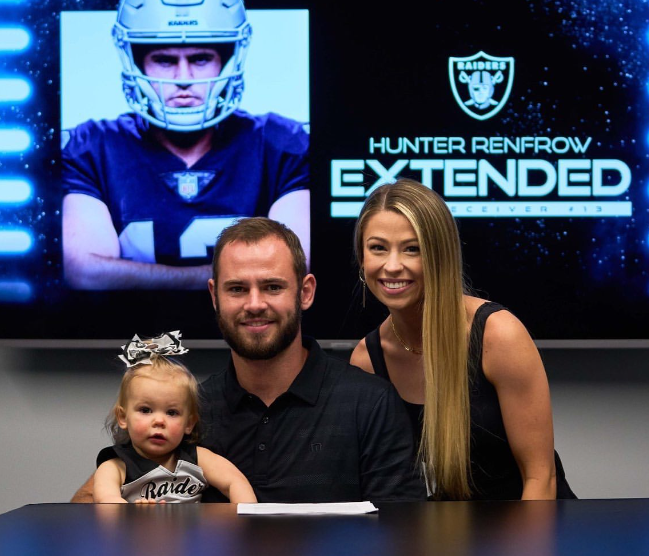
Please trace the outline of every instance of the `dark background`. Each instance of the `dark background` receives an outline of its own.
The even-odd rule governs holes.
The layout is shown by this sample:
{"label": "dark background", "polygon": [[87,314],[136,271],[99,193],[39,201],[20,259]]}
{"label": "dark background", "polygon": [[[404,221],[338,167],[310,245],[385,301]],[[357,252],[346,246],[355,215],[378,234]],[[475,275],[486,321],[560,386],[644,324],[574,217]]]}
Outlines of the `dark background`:
{"label": "dark background", "polygon": [[[407,0],[383,9],[373,2],[334,3],[322,0],[274,2],[249,0],[247,8],[309,8],[311,31],[312,235],[312,266],[318,280],[316,303],[305,315],[305,332],[320,339],[359,338],[378,323],[386,312],[373,301],[361,310],[356,267],[352,262],[352,219],[329,219],[331,159],[371,158],[366,147],[368,137],[470,136],[557,136],[594,138],[585,157],[623,159],[632,169],[633,181],[627,197],[634,203],[634,218],[459,219],[468,280],[478,294],[503,303],[522,319],[536,339],[649,339],[644,317],[649,311],[647,177],[646,137],[649,127],[646,68],[648,5],[626,2],[527,1],[504,6],[474,0],[422,3]],[[115,9],[114,0],[36,0],[11,7],[13,18],[6,19],[32,29],[33,45],[27,52],[0,59],[1,72],[29,75],[35,92],[23,111],[10,106],[0,106],[0,121],[30,126],[36,147],[23,155],[0,158],[2,172],[30,172],[38,189],[36,200],[18,211],[0,208],[0,225],[28,223],[33,229],[37,247],[22,259],[0,258],[0,276],[25,277],[38,285],[31,304],[0,302],[0,338],[94,339],[154,335],[163,330],[182,328],[186,339],[218,338],[208,292],[79,292],[67,290],[62,282],[60,231],[58,13],[62,10]],[[511,96],[502,111],[487,121],[472,120],[461,111],[453,98],[447,75],[448,56],[469,56],[481,50],[496,56],[515,56],[516,72]]]}

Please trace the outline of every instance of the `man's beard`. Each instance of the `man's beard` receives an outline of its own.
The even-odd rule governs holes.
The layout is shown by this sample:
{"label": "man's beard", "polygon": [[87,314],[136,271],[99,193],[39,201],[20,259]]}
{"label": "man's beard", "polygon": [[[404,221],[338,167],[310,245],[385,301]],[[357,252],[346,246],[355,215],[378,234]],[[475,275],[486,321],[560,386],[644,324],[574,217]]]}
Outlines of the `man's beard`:
{"label": "man's beard", "polygon": [[[233,324],[224,320],[217,308],[217,322],[224,339],[233,351],[243,358],[251,360],[270,360],[288,348],[295,339],[299,331],[301,319],[301,301],[298,297],[294,312],[289,315],[285,323],[280,326],[273,337],[267,338],[262,335],[256,335],[246,336],[242,333],[238,324]],[[250,315],[250,318],[266,318],[262,315]]]}

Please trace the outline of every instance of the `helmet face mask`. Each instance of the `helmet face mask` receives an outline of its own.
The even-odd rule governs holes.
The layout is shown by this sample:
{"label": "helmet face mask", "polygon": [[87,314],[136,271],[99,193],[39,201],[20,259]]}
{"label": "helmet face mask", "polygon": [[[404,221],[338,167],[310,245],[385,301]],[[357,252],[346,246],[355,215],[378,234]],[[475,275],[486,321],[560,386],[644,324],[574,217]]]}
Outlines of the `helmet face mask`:
{"label": "helmet face mask", "polygon": [[[189,132],[205,129],[218,124],[238,108],[243,94],[243,68],[251,36],[251,27],[247,20],[242,0],[122,0],[118,9],[117,21],[113,29],[113,36],[123,67],[122,77],[123,87],[127,102],[134,111],[156,126],[173,131]],[[216,76],[198,79],[170,79],[145,75],[139,50],[144,49],[168,48],[203,47],[231,53]],[[198,106],[176,107],[166,106],[163,91],[171,87],[196,87],[205,90],[205,102]]]}

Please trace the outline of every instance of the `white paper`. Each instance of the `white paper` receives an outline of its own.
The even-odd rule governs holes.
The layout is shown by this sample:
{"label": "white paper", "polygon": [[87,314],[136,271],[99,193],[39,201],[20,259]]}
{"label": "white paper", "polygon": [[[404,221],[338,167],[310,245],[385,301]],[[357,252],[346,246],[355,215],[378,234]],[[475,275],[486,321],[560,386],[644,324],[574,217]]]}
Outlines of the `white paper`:
{"label": "white paper", "polygon": [[239,503],[237,507],[237,513],[241,515],[355,515],[378,512],[378,509],[369,501],[362,502],[322,503],[294,503],[290,504],[270,503],[261,503],[255,504]]}

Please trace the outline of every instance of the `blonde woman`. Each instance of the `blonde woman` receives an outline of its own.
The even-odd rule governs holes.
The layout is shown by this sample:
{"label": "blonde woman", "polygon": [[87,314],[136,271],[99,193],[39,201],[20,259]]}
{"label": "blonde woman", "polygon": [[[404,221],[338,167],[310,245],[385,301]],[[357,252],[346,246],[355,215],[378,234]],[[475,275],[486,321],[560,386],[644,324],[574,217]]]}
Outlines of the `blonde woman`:
{"label": "blonde woman", "polygon": [[465,294],[460,243],[456,223],[442,198],[418,182],[401,178],[395,183],[377,188],[365,202],[355,228],[355,248],[363,288],[367,287],[391,312],[382,324],[359,343],[352,355],[351,363],[392,381],[409,410],[433,499],[538,499],[573,498],[554,448],[549,386],[542,361],[534,344],[522,323],[502,306]]}

